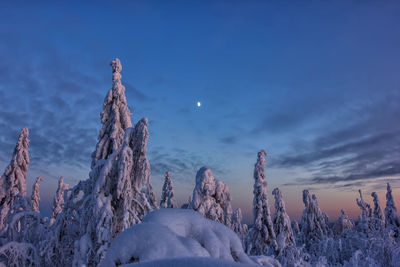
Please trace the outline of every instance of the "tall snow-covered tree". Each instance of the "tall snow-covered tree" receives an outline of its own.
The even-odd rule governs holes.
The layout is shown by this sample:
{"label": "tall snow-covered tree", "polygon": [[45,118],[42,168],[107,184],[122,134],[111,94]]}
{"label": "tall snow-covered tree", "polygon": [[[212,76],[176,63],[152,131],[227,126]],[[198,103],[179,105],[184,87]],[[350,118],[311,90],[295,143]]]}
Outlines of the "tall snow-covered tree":
{"label": "tall snow-covered tree", "polygon": [[133,153],[132,172],[132,186],[137,190],[144,194],[145,198],[149,203],[152,209],[158,208],[156,197],[151,185],[150,181],[151,173],[150,168],[150,164],[148,160],[146,155],[147,151],[147,145],[149,136],[148,127],[148,118],[143,118],[135,125],[131,138],[131,149]]}
{"label": "tall snow-covered tree", "polygon": [[60,176],[58,186],[55,197],[54,198],[53,204],[53,208],[50,220],[50,225],[52,225],[55,221],[58,214],[62,211],[64,202],[64,192],[69,186],[68,184],[64,183],[64,178]]}
{"label": "tall snow-covered tree", "polygon": [[211,170],[207,167],[203,167],[199,169],[196,175],[196,183],[195,187],[193,191],[193,196],[190,208],[194,209],[202,214],[207,218],[211,219],[224,224],[230,227],[231,225],[231,220],[232,212],[230,191],[228,186],[223,182],[215,178]]}
{"label": "tall snow-covered tree", "polygon": [[275,188],[272,192],[275,198],[275,211],[273,217],[273,221],[276,237],[278,248],[278,253],[284,250],[288,247],[295,245],[295,240],[291,225],[291,222],[289,216],[286,211],[285,202],[284,204],[282,193],[279,188]]}
{"label": "tall snow-covered tree", "polygon": [[162,192],[161,200],[160,205],[161,208],[176,208],[178,207],[174,197],[174,188],[170,172],[166,172],[165,176],[165,180],[163,185]]}
{"label": "tall snow-covered tree", "polygon": [[357,198],[356,201],[357,204],[360,208],[362,213],[361,214],[358,219],[358,225],[359,229],[365,233],[368,233],[371,229],[372,210],[370,205],[363,199],[362,191],[360,189],[359,191],[360,199]]}
{"label": "tall snow-covered tree", "polygon": [[31,203],[32,210],[36,212],[39,212],[40,196],[40,183],[43,179],[43,177],[42,176],[38,176],[32,188]]}
{"label": "tall snow-covered tree", "polygon": [[7,167],[4,173],[0,179],[0,233],[6,230],[8,223],[6,222],[6,218],[10,210],[13,205],[15,198],[19,195],[24,198],[26,195],[26,180],[29,164],[29,151],[28,153],[29,139],[28,140],[29,133],[28,128],[23,128],[20,133],[17,143],[15,147],[12,159],[10,163]]}
{"label": "tall snow-covered tree", "polygon": [[394,230],[399,234],[400,234],[400,219],[398,215],[397,214],[397,209],[393,198],[392,191],[391,187],[389,183],[387,183],[386,204],[385,211],[386,227],[390,228]]}
{"label": "tall snow-covered tree", "polygon": [[132,115],[128,107],[125,95],[125,88],[122,84],[121,79],[122,78],[121,73],[122,67],[119,59],[117,58],[110,63],[113,74],[112,79],[113,85],[104,100],[103,108],[101,115],[102,128],[99,134],[96,149],[92,155],[92,162],[91,167],[94,168],[98,160],[103,159],[107,159],[122,143],[125,129],[132,127],[131,116]]}
{"label": "tall snow-covered tree", "polygon": [[374,218],[382,220],[384,220],[384,216],[380,206],[380,201],[379,203],[378,194],[377,196],[376,192],[372,192],[371,195],[373,197],[374,207],[373,214]]}
{"label": "tall snow-covered tree", "polygon": [[372,227],[376,230],[377,230],[381,231],[385,224],[385,217],[384,217],[382,209],[381,209],[379,200],[377,195],[376,192],[372,192],[371,195],[373,199],[374,205],[372,220]]}
{"label": "tall snow-covered tree", "polygon": [[254,170],[254,180],[255,180],[253,192],[254,196],[253,201],[253,209],[254,223],[252,228],[248,232],[246,239],[246,252],[252,255],[263,255],[267,254],[271,247],[274,251],[278,251],[278,245],[276,241],[276,237],[272,222],[270,209],[267,196],[267,184],[265,172],[265,166],[266,162],[265,157],[268,153],[264,150],[261,150],[258,154],[257,162],[256,162]]}
{"label": "tall snow-covered tree", "polygon": [[305,208],[302,214],[301,223],[300,222],[301,228],[302,239],[303,243],[308,244],[322,240],[330,234],[328,217],[325,213],[320,210],[316,196],[314,195],[311,196],[308,190],[303,190],[303,201]]}
{"label": "tall snow-covered tree", "polygon": [[140,222],[149,211],[158,208],[155,196],[150,183],[150,165],[146,156],[149,133],[147,128],[148,124],[148,120],[143,118],[132,128],[126,129],[124,139],[122,145],[115,151],[104,162],[101,169],[95,168],[93,171],[98,178],[93,188],[90,201],[88,205],[89,209],[82,217],[87,224],[81,230],[82,236],[77,244],[74,261],[80,264],[97,265],[103,258],[113,238],[126,229]]}

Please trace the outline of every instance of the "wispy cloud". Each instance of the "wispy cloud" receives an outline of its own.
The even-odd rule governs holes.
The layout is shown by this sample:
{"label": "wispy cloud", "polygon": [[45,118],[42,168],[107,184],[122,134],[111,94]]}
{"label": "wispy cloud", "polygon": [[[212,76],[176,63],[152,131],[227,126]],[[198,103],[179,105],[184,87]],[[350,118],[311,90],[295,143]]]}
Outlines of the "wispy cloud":
{"label": "wispy cloud", "polygon": [[[275,168],[302,168],[306,174],[284,185],[325,185],[337,188],[347,188],[371,184],[377,179],[384,177],[392,177],[400,174],[400,130],[397,124],[393,124],[394,119],[400,111],[400,107],[392,102],[400,99],[399,94],[395,93],[385,97],[374,103],[369,103],[357,112],[348,117],[349,121],[355,121],[346,126],[340,125],[336,127],[324,129],[311,141],[304,141],[293,145],[292,150],[271,161],[271,165]],[[301,149],[296,150],[297,146]]]}

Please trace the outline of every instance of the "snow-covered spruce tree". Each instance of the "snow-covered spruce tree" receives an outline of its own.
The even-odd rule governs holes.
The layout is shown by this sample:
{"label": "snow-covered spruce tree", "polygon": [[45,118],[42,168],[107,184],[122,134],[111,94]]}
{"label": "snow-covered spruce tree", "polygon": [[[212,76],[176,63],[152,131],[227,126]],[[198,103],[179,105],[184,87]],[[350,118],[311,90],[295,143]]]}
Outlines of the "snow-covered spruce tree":
{"label": "snow-covered spruce tree", "polygon": [[246,224],[242,224],[242,213],[240,208],[238,208],[233,212],[232,217],[232,224],[231,228],[237,233],[243,244],[244,240],[244,239],[248,229]]}
{"label": "snow-covered spruce tree", "polygon": [[279,188],[275,188],[272,192],[275,198],[275,211],[273,217],[273,221],[276,237],[278,248],[278,254],[284,250],[288,247],[295,245],[295,240],[291,226],[291,222],[288,213],[287,215],[285,204],[283,200],[282,193]]}
{"label": "snow-covered spruce tree", "polygon": [[81,181],[71,189],[64,190],[65,202],[63,206],[62,212],[58,214],[55,221],[47,230],[47,235],[42,240],[39,245],[40,253],[43,262],[42,266],[82,266],[87,263],[82,262],[78,264],[73,264],[73,259],[75,252],[75,244],[79,244],[77,240],[84,234],[79,231],[85,228],[92,219],[90,215],[92,214],[91,198],[92,182],[91,178],[86,180]]}
{"label": "snow-covered spruce tree", "polygon": [[296,242],[294,234],[292,229],[292,225],[288,213],[287,215],[285,204],[283,198],[282,193],[279,188],[275,188],[272,192],[274,196],[275,202],[275,211],[273,217],[273,222],[278,248],[276,252],[277,258],[283,266],[308,266],[308,263],[303,260],[304,253],[302,249],[296,247]]}
{"label": "snow-covered spruce tree", "polygon": [[203,167],[199,169],[196,175],[196,183],[195,187],[193,191],[193,196],[190,208],[194,209],[202,214],[207,218],[224,224],[231,228],[231,220],[232,212],[230,191],[228,186],[223,182],[215,178],[211,170],[207,167]]}
{"label": "snow-covered spruce tree", "polygon": [[366,234],[370,233],[371,227],[372,211],[371,207],[368,203],[364,201],[361,190],[358,190],[360,197],[360,199],[357,198],[356,201],[357,204],[360,208],[362,212],[360,216],[358,217],[357,222],[357,227],[358,229]]}
{"label": "snow-covered spruce tree", "polygon": [[341,214],[338,219],[335,223],[333,229],[335,235],[339,235],[346,229],[351,229],[355,226],[354,225],[353,221],[349,218],[344,209],[341,209]]}
{"label": "snow-covered spruce tree", "polygon": [[29,163],[29,154],[28,150],[29,142],[28,136],[29,132],[27,128],[23,128],[20,134],[14,151],[12,160],[6,169],[0,180],[0,231],[2,235],[0,253],[0,262],[8,266],[39,266],[39,259],[36,247],[40,239],[43,232],[43,226],[41,223],[40,215],[36,211],[32,211],[31,206],[26,197],[26,180]]}
{"label": "snow-covered spruce tree", "polygon": [[8,242],[13,241],[31,243],[36,245],[40,238],[42,228],[40,214],[37,212],[31,210],[30,204],[25,197],[20,196],[22,195],[17,195],[7,217],[8,227],[5,235]]}
{"label": "snow-covered spruce tree", "polygon": [[311,196],[308,190],[303,190],[303,202],[305,206],[302,216],[300,225],[301,227],[302,243],[306,244],[306,247],[324,239],[330,234],[330,230],[328,224],[328,217],[325,213],[320,210],[316,196],[314,195]]}
{"label": "snow-covered spruce tree", "polygon": [[51,263],[62,266],[96,266],[104,255],[112,239],[125,229],[139,222],[147,212],[158,207],[155,196],[150,183],[150,165],[146,157],[148,134],[147,126],[148,122],[145,118],[139,121],[134,128],[127,128],[131,125],[130,118],[131,114],[127,107],[120,75],[121,67],[119,60],[115,59],[111,64],[113,68],[113,87],[106,97],[101,116],[103,125],[99,137],[99,141],[92,156],[92,169],[88,180],[82,181],[67,192],[66,200],[63,210],[57,217],[48,236],[48,240],[41,245],[41,252],[47,264]]}
{"label": "snow-covered spruce tree", "polygon": [[162,193],[160,205],[161,208],[176,208],[178,207],[174,197],[174,186],[172,181],[170,172],[167,172],[166,171],[164,184],[162,189]]}
{"label": "snow-covered spruce tree", "polygon": [[[150,164],[148,160],[146,155],[147,151],[147,144],[149,136],[148,127],[148,118],[142,118],[135,126],[133,130],[132,135],[130,139],[130,148],[133,153],[132,169],[132,173],[131,177],[132,185],[135,189],[141,192],[143,202],[147,201],[150,205],[151,209],[159,208],[157,202],[156,197],[151,185],[150,180],[151,175],[150,168]],[[128,147],[127,143],[124,147]],[[143,216],[146,214],[142,214]]]}
{"label": "snow-covered spruce tree", "polygon": [[336,241],[333,237],[332,229],[329,226],[329,220],[327,215],[320,210],[317,199],[315,195],[311,196],[308,190],[303,190],[303,201],[305,205],[300,224],[301,232],[298,239],[300,244],[303,244],[307,254],[307,261],[317,266],[324,266],[325,262],[336,264],[342,252]]}
{"label": "snow-covered spruce tree", "polygon": [[52,225],[55,221],[58,214],[62,211],[64,202],[64,191],[69,188],[69,185],[64,183],[64,178],[62,177],[60,177],[59,181],[58,186],[55,197],[54,196],[52,215],[51,213],[50,221],[50,225]]}
{"label": "snow-covered spruce tree", "polygon": [[250,228],[247,234],[245,245],[247,253],[251,255],[266,255],[271,247],[274,251],[278,251],[278,245],[276,241],[276,237],[273,226],[267,195],[267,183],[265,173],[265,166],[266,162],[265,157],[268,153],[264,150],[261,150],[258,154],[258,156],[254,171],[254,180],[255,180],[253,192],[254,196],[253,201],[253,207],[254,223],[252,228]]}
{"label": "snow-covered spruce tree", "polygon": [[397,209],[395,205],[394,199],[393,199],[391,187],[389,183],[387,183],[386,204],[385,211],[386,227],[394,231],[396,236],[399,237],[400,235],[400,219],[398,215],[397,214]]}
{"label": "snow-covered spruce tree", "polygon": [[382,211],[378,197],[379,196],[375,193],[377,192],[372,192],[371,195],[373,197],[374,207],[373,214],[371,222],[372,229],[380,231],[384,228],[385,224],[385,218]]}
{"label": "snow-covered spruce tree", "polygon": [[40,183],[43,179],[43,177],[42,176],[38,176],[32,188],[31,203],[32,210],[39,213],[40,195]]}
{"label": "snow-covered spruce tree", "polygon": [[92,266],[97,265],[103,258],[113,238],[126,229],[140,222],[147,213],[152,210],[158,208],[155,196],[150,183],[150,165],[146,157],[147,147],[147,143],[149,135],[147,128],[148,120],[145,118],[136,123],[135,128],[130,128],[126,129],[124,139],[122,145],[101,164],[103,166],[96,175],[97,179],[94,185],[89,206],[89,211],[83,216],[88,225],[82,225],[81,233],[83,235],[75,245],[74,265],[84,264]]}
{"label": "snow-covered spruce tree", "polygon": [[98,137],[98,142],[95,150],[92,155],[92,162],[91,167],[94,168],[98,160],[103,159],[107,159],[122,143],[125,129],[132,127],[131,116],[132,115],[128,107],[125,95],[125,88],[120,81],[122,77],[120,73],[122,69],[120,61],[117,57],[109,64],[111,65],[113,74],[112,79],[113,85],[104,100],[103,109],[101,113],[101,121],[103,125]]}
{"label": "snow-covered spruce tree", "polygon": [[29,164],[29,153],[28,151],[29,141],[28,137],[29,133],[28,128],[23,128],[20,133],[13,155],[12,159],[10,163],[7,167],[4,173],[0,179],[0,233],[6,232],[8,224],[7,221],[7,217],[11,207],[12,206],[17,195],[20,195],[24,198],[26,195],[26,180]]}

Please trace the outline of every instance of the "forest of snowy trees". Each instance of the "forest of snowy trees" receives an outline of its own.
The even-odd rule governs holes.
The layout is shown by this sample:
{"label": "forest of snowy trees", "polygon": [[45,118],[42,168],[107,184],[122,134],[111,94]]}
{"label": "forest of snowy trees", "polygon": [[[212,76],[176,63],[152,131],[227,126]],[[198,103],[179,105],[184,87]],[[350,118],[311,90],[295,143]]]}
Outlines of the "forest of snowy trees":
{"label": "forest of snowy trees", "polygon": [[[269,203],[267,190],[265,149],[258,152],[254,170],[253,223],[248,226],[242,223],[242,213],[240,209],[232,210],[230,189],[224,182],[215,178],[211,169],[203,166],[196,174],[193,193],[188,202],[179,208],[174,198],[173,174],[166,170],[162,194],[158,203],[150,181],[150,165],[146,155],[149,135],[147,118],[143,118],[133,126],[121,78],[122,65],[117,58],[111,62],[112,72],[112,86],[105,98],[101,115],[102,126],[98,138],[98,142],[92,155],[91,169],[88,178],[73,186],[64,183],[64,178],[60,178],[54,198],[53,208],[50,218],[40,216],[40,183],[45,177],[37,177],[30,198],[26,192],[26,182],[30,159],[28,150],[29,144],[29,131],[25,127],[21,131],[10,162],[0,180],[0,265],[9,266],[120,266],[126,264],[132,266],[237,266],[252,265],[275,266],[400,266],[400,219],[397,212],[391,186],[387,183],[386,206],[383,211],[376,192],[372,192],[370,202],[359,192],[360,198],[355,200],[360,209],[360,215],[354,222],[342,208],[340,218],[330,219],[319,207],[317,197],[307,190],[303,191],[304,210],[299,222],[290,219],[285,207],[284,196],[279,188],[273,189],[274,205]],[[155,265],[145,265],[149,261],[155,261]]]}

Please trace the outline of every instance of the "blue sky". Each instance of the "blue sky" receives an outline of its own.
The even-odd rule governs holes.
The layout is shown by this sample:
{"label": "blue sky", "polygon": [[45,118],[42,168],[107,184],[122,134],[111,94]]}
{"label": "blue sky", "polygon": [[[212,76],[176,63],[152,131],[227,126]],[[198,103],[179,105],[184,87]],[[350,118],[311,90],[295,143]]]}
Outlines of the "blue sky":
{"label": "blue sky", "polygon": [[[72,185],[88,176],[91,153],[94,149],[100,125],[99,115],[104,97],[111,86],[111,69],[108,63],[115,57],[120,58],[123,66],[122,74],[128,103],[133,113],[133,122],[148,116],[150,134],[148,154],[152,168],[152,184],[159,193],[165,171],[170,170],[176,185],[176,194],[180,204],[187,200],[193,189],[196,171],[203,165],[209,166],[217,177],[227,183],[231,189],[234,207],[241,207],[248,221],[251,215],[253,169],[257,152],[261,149],[268,150],[267,169],[269,191],[278,186],[282,189],[290,215],[297,218],[302,212],[301,191],[307,188],[317,195],[323,209],[334,219],[345,206],[354,217],[358,213],[355,203],[358,188],[362,188],[366,194],[376,190],[383,203],[385,182],[391,181],[396,199],[399,203],[400,169],[400,26],[400,5],[394,1],[289,1],[284,3],[276,1],[120,1],[88,3],[1,1],[0,7],[0,166],[3,170],[9,162],[20,128],[28,125],[31,135],[31,166],[28,179],[29,188],[37,175],[42,175],[42,212],[48,215],[59,175]],[[197,100],[202,102],[201,108],[196,107]]]}

